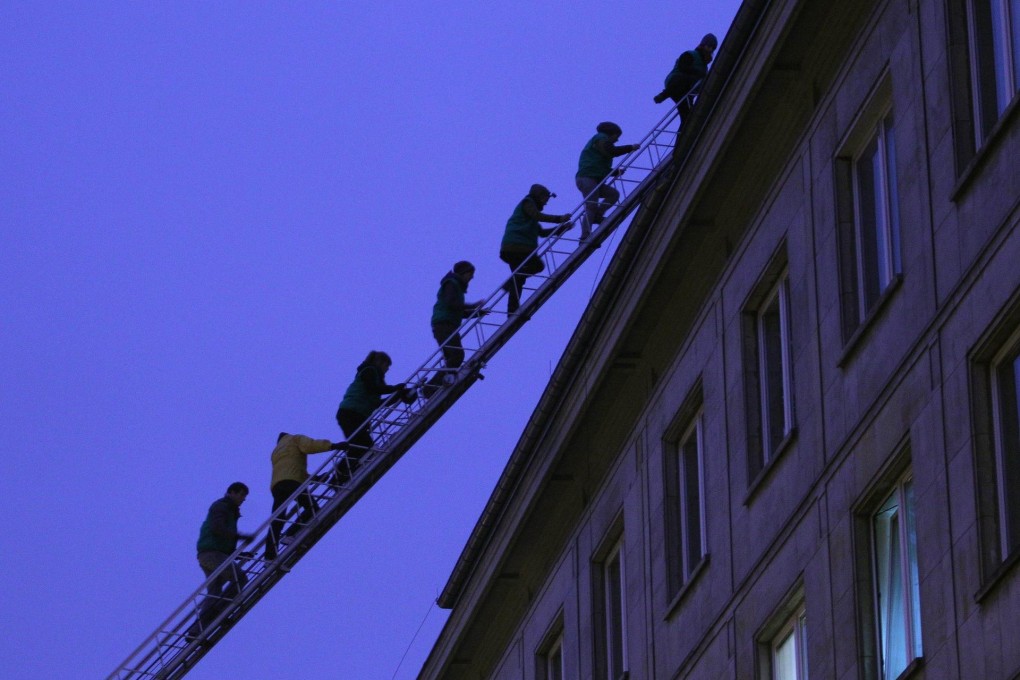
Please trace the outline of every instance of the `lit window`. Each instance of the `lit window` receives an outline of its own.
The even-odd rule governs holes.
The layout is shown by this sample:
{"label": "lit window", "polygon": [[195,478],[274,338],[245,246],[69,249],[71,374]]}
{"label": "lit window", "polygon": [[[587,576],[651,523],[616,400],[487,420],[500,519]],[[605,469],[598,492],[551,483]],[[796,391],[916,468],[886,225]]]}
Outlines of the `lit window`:
{"label": "lit window", "polygon": [[984,139],[1020,90],[1020,0],[971,0],[968,5],[972,70],[972,76],[975,86],[976,132],[978,140]]}
{"label": "lit window", "polygon": [[995,422],[995,465],[999,522],[1000,556],[1004,558],[1012,554],[1015,549],[1020,546],[1020,497],[1016,494],[1020,486],[1020,399],[1017,394],[1020,387],[1020,333],[1017,333],[993,361],[992,370],[992,393],[993,415]]}
{"label": "lit window", "polygon": [[806,629],[806,613],[802,607],[799,612],[782,628],[774,640],[771,649],[771,680],[807,680]]}
{"label": "lit window", "polygon": [[894,490],[884,501],[872,519],[875,601],[875,605],[881,678],[889,680],[895,679],[913,660],[921,655],[920,611],[913,487],[912,479],[905,477],[898,482]]}

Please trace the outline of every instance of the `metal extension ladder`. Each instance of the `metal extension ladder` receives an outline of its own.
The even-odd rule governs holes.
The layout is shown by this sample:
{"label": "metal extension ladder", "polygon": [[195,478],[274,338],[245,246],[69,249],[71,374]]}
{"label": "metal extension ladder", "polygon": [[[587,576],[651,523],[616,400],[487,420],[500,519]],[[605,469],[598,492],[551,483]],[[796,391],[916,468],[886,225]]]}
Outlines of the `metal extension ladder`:
{"label": "metal extension ladder", "polygon": [[[581,241],[569,231],[545,239],[518,271],[525,269],[533,257],[542,259],[544,271],[531,275],[520,296],[520,306],[515,314],[503,312],[512,278],[483,301],[483,314],[464,320],[459,328],[466,359],[458,369],[447,369],[440,346],[404,383],[415,389],[413,399],[403,400],[391,395],[362,426],[375,444],[360,456],[360,464],[353,470],[344,452],[334,452],[308,480],[256,530],[253,542],[240,548],[203,583],[108,676],[108,680],[152,678],[166,680],[182,677],[283,577],[420,437],[479,379],[486,364],[639,205],[646,194],[673,175],[670,160],[679,130],[677,110],[673,108],[641,141],[639,149],[623,157],[615,172],[604,180],[620,192],[619,202],[607,211],[600,226],[593,225],[590,237]],[[273,518],[282,517],[293,534],[290,544],[280,546],[273,561],[250,549],[264,547]],[[207,586],[233,568],[242,571],[246,584],[218,597],[207,594]],[[311,496],[319,510],[306,524],[295,526],[298,509],[296,499],[303,492]],[[584,200],[571,213],[570,225],[579,226],[585,212]],[[197,615],[204,608],[204,626]],[[694,102],[696,87],[687,97]]]}

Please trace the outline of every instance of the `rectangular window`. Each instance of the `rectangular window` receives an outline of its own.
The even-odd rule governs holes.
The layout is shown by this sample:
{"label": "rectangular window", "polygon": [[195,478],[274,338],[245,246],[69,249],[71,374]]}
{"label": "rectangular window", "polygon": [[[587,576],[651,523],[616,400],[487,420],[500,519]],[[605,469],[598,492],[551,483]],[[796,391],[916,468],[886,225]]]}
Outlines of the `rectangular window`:
{"label": "rectangular window", "polygon": [[670,601],[675,600],[694,576],[707,557],[703,439],[704,410],[701,381],[699,377],[663,436],[664,528],[668,590],[666,594]]}
{"label": "rectangular window", "polygon": [[901,259],[899,205],[896,170],[896,146],[893,114],[888,109],[889,87],[884,80],[847,140],[835,166],[837,191],[839,268],[844,341],[850,341],[859,327],[877,307],[883,296],[902,273]]}
{"label": "rectangular window", "polygon": [[628,669],[626,639],[625,631],[626,627],[624,564],[621,539],[611,550],[602,564],[602,572],[604,619],[604,666],[608,680],[617,680],[623,677],[624,672]]}
{"label": "rectangular window", "polygon": [[741,330],[747,436],[748,485],[753,488],[769,464],[781,451],[793,434],[795,417],[793,395],[790,286],[785,241],[778,248],[742,308]]}
{"label": "rectangular window", "polygon": [[806,629],[806,612],[802,607],[783,627],[774,639],[771,648],[771,680],[807,680]]}
{"label": "rectangular window", "polygon": [[984,139],[1020,90],[1020,0],[971,0],[968,4],[972,73],[974,92],[976,136],[979,141]]}
{"label": "rectangular window", "polygon": [[907,475],[897,482],[893,491],[882,503],[872,518],[872,545],[877,644],[880,655],[879,661],[880,677],[886,680],[896,679],[916,657],[921,656],[920,610],[913,486],[912,479]]}
{"label": "rectangular window", "polygon": [[791,430],[793,417],[792,413],[789,326],[789,305],[788,278],[785,270],[778,282],[768,295],[757,313],[756,334],[757,343],[762,453],[762,463],[768,463]]}
{"label": "rectangular window", "polygon": [[991,373],[992,383],[992,407],[994,423],[995,472],[998,507],[1000,554],[1003,559],[1011,555],[1020,545],[1020,496],[1016,493],[1020,486],[1020,399],[1017,394],[1020,387],[1020,333],[1016,333],[993,360]]}

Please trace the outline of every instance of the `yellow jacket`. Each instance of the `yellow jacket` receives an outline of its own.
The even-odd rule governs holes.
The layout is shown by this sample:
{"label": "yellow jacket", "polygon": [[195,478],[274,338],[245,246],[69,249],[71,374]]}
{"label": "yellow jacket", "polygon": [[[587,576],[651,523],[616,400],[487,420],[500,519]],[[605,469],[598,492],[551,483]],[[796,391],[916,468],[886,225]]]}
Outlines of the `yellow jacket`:
{"label": "yellow jacket", "polygon": [[307,463],[308,454],[324,452],[330,450],[333,445],[328,439],[315,439],[302,435],[292,435],[288,434],[281,438],[271,455],[272,466],[272,477],[270,489],[280,481],[289,480],[301,482],[308,478]]}

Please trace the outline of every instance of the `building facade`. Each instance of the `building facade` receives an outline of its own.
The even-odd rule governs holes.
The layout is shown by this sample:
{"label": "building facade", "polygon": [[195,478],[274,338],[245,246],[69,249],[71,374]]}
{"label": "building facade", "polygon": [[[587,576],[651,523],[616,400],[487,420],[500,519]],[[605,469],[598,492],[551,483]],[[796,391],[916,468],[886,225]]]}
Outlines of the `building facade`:
{"label": "building facade", "polygon": [[747,0],[738,14],[676,148],[683,168],[636,216],[439,599],[452,613],[424,668],[421,678],[584,679],[1019,678],[1020,667],[1020,438],[1020,3],[1016,0]]}

